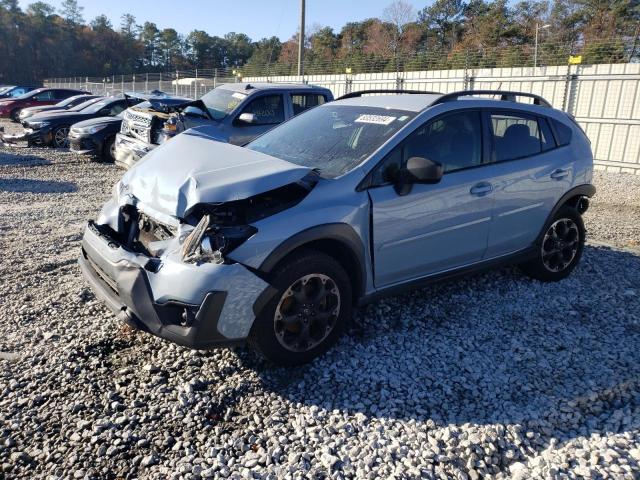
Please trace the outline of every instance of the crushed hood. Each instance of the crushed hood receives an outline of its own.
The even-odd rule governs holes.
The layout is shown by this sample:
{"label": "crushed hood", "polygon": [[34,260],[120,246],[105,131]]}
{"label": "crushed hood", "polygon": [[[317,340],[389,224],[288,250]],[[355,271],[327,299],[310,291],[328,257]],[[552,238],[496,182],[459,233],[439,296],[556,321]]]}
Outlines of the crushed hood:
{"label": "crushed hood", "polygon": [[182,218],[194,206],[201,203],[220,203],[248,198],[300,180],[311,170],[265,154],[213,140],[206,134],[195,128],[180,134],[149,153],[122,177],[120,192],[131,195],[144,205],[157,212],[175,217]]}

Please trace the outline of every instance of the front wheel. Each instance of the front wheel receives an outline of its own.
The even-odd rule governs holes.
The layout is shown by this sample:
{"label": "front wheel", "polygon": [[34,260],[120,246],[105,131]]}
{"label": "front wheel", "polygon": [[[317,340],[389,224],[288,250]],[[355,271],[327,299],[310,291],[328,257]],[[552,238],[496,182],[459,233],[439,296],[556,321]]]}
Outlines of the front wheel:
{"label": "front wheel", "polygon": [[10,119],[15,122],[19,123],[20,122],[19,117],[21,110],[22,109],[15,109],[10,112]]}
{"label": "front wheel", "polygon": [[533,260],[521,265],[522,270],[531,277],[542,281],[556,281],[566,278],[578,264],[584,248],[586,233],[582,218],[576,209],[564,205],[556,214],[547,226],[536,256]]}
{"label": "front wheel", "polygon": [[256,318],[249,340],[253,347],[267,359],[279,365],[297,365],[306,363],[327,351],[337,340],[351,315],[352,305],[352,292],[350,280],[342,266],[333,258],[321,252],[308,250],[297,253],[275,270],[273,284],[279,290]]}
{"label": "front wheel", "polygon": [[53,140],[52,138],[52,143],[55,148],[67,148],[69,145],[68,135],[70,130],[68,126],[62,126],[55,129],[52,134]]}
{"label": "front wheel", "polygon": [[104,141],[102,156],[103,161],[112,163],[115,162],[115,137],[111,137]]}

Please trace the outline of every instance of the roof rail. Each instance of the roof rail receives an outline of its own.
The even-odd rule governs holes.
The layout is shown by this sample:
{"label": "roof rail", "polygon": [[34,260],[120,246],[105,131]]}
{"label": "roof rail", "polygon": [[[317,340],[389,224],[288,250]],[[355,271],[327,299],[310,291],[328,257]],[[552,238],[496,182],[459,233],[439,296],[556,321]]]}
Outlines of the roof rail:
{"label": "roof rail", "polygon": [[500,95],[500,101],[508,101],[517,102],[516,97],[526,97],[534,99],[533,104],[552,108],[551,104],[541,96],[535,94],[523,92],[517,92],[497,90],[469,90],[465,91],[462,91],[446,94],[436,100],[432,104],[431,106],[458,99],[460,97],[478,95]]}
{"label": "roof rail", "polygon": [[353,92],[348,93],[339,97],[335,100],[340,100],[360,97],[367,94],[435,94],[442,95],[441,92],[426,91],[414,90],[384,89],[371,89],[369,90],[364,90]]}

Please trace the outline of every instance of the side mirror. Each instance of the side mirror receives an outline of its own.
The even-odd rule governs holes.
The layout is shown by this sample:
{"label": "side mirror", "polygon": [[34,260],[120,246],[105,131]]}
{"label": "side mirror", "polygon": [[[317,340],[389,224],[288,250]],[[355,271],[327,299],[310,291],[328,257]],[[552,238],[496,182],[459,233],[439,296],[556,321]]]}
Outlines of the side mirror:
{"label": "side mirror", "polygon": [[246,124],[248,125],[256,123],[257,119],[254,113],[241,113],[237,119],[237,122],[242,124]]}
{"label": "side mirror", "polygon": [[406,195],[411,191],[411,187],[414,183],[431,184],[439,183],[443,175],[443,168],[441,164],[432,160],[422,157],[412,157],[407,160],[406,167],[400,172],[399,179],[395,186],[396,192],[400,195]]}

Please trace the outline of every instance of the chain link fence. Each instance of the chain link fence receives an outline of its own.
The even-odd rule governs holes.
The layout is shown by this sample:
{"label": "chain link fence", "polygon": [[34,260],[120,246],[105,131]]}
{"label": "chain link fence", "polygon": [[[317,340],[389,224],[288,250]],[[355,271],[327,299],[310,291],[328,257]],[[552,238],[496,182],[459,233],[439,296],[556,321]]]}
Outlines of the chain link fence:
{"label": "chain link fence", "polygon": [[[290,75],[292,67],[285,69],[283,65],[221,69],[195,70],[158,73],[140,73],[97,78],[77,77],[46,80],[47,86],[85,89],[104,96],[129,91],[148,92],[156,90],[187,98],[198,98],[220,84],[241,81],[251,82],[310,83],[329,88],[336,97],[354,91],[369,89],[410,89],[448,93],[459,90],[478,89],[508,90],[539,94],[551,102],[553,106],[574,115],[591,140],[597,167],[607,170],[640,174],[640,64],[637,57],[635,40],[617,40],[581,46],[555,45],[554,49],[548,45],[539,47],[538,66],[534,68],[531,55],[516,57],[508,49],[492,58],[487,52],[472,54],[468,51],[435,60],[418,53],[402,59],[402,69],[387,71],[383,68],[377,70],[370,63],[339,69],[333,61],[320,68],[310,60],[304,76]],[[566,65],[570,55],[582,54],[582,64]],[[530,46],[520,46],[521,51],[529,51]],[[427,68],[438,65],[446,68]],[[557,64],[547,63],[558,59]]]}

